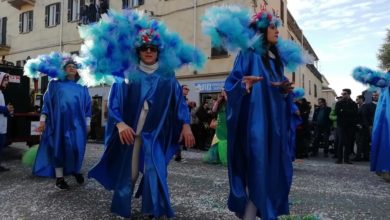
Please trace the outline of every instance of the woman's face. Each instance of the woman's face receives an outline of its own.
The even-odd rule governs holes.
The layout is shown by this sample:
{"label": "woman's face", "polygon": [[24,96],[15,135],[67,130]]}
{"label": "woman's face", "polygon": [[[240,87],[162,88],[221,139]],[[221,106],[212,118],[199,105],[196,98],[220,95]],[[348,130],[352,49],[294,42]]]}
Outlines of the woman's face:
{"label": "woman's face", "polygon": [[3,88],[6,88],[9,82],[9,78],[7,75],[6,78],[5,76],[1,85]]}
{"label": "woman's face", "polygon": [[277,43],[279,31],[276,26],[272,25],[270,25],[269,27],[268,25],[267,32],[267,42],[273,45]]}
{"label": "woman's face", "polygon": [[148,65],[152,65],[156,63],[157,61],[158,49],[156,46],[150,45],[143,45],[145,46],[141,46],[139,50],[140,52],[140,58],[142,62]]}
{"label": "woman's face", "polygon": [[71,64],[69,64],[65,67],[65,71],[68,76],[76,76],[77,72],[77,68],[75,64],[69,63]]}

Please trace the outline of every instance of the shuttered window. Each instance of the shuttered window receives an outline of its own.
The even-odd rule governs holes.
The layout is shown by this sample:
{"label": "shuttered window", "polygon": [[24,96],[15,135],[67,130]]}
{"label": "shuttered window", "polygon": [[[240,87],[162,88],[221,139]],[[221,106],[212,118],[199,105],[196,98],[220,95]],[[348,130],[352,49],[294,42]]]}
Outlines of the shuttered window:
{"label": "shuttered window", "polygon": [[[81,17],[81,11],[82,7],[85,7],[85,0],[68,0],[67,18],[68,22],[75,21],[79,21]],[[84,13],[86,13],[85,10]]]}
{"label": "shuttered window", "polygon": [[122,8],[124,9],[137,7],[144,4],[144,0],[122,0]]}
{"label": "shuttered window", "polygon": [[32,31],[33,29],[33,11],[26,11],[28,12],[24,12],[19,15],[19,33],[27,33]]}
{"label": "shuttered window", "polygon": [[61,5],[60,3],[57,3],[53,4],[46,6],[45,11],[45,27],[52,27],[60,24],[61,18]]}

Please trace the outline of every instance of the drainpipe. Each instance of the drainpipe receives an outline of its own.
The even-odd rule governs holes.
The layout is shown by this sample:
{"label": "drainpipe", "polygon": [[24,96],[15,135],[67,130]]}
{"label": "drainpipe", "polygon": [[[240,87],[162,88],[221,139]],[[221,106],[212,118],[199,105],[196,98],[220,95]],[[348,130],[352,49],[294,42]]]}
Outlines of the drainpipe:
{"label": "drainpipe", "polygon": [[196,41],[197,37],[196,39],[197,29],[197,0],[193,0],[193,8],[194,6],[193,13],[193,28],[194,26],[193,31],[193,44],[195,48],[196,46]]}
{"label": "drainpipe", "polygon": [[61,15],[60,21],[61,25],[60,23],[60,51],[63,52],[63,41],[62,37],[63,33],[63,28],[64,18],[63,20],[64,14],[61,12],[63,12],[65,7],[64,2],[64,0],[61,1],[61,4],[60,8],[61,6],[60,17]]}
{"label": "drainpipe", "polygon": [[[197,0],[193,0],[193,45],[196,49],[197,43],[197,35],[196,37],[197,33]],[[194,75],[198,73],[197,72],[195,69],[193,72]]]}

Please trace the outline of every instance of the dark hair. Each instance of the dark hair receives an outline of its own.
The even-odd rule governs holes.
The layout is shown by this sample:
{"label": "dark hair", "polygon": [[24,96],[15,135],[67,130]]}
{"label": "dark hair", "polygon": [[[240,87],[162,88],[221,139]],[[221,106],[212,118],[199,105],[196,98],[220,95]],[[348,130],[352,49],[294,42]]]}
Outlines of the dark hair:
{"label": "dark hair", "polygon": [[359,95],[358,94],[357,99],[361,99],[364,103],[365,100],[365,97],[363,95]]}
{"label": "dark hair", "polygon": [[67,65],[72,64],[76,66],[77,66],[77,63],[76,62],[72,60],[68,60],[68,62],[67,60],[63,66],[64,71],[65,70]]}
{"label": "dark hair", "polygon": [[[268,28],[259,28],[261,29],[257,29],[257,32],[261,32],[259,33],[263,34],[263,40],[262,44],[263,48],[267,48],[269,46],[269,51],[271,51],[275,56],[275,63],[276,69],[275,67],[276,73],[276,74],[280,76],[281,77],[283,76],[283,72],[281,68],[277,68],[283,65],[280,57],[279,52],[275,45],[268,45],[267,36]],[[262,56],[262,61],[269,73],[274,74],[274,73],[271,67],[269,53],[268,55],[268,51],[266,51]],[[255,30],[256,30],[256,24],[251,24],[250,27]]]}
{"label": "dark hair", "polygon": [[347,88],[346,88],[341,91],[343,91],[347,93],[349,95],[351,95],[351,89]]}
{"label": "dark hair", "polygon": [[326,106],[326,100],[323,98],[318,98],[318,101],[321,101],[325,103]]}
{"label": "dark hair", "polygon": [[[66,61],[66,62],[63,67],[64,72],[66,72],[65,70],[67,66],[68,65],[72,64],[76,66],[78,66],[78,64],[73,60],[70,60]],[[78,81],[80,78],[80,76],[77,70],[75,77],[75,81]]]}
{"label": "dark hair", "polygon": [[183,89],[186,85],[188,88],[188,85],[184,84],[180,87]]}

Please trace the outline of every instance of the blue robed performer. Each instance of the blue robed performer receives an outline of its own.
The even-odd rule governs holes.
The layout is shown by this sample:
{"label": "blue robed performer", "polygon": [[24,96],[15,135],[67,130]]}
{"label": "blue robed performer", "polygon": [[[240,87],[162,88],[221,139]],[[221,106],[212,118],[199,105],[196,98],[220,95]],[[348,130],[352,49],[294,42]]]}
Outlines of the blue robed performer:
{"label": "blue robed performer", "polygon": [[80,171],[84,157],[87,135],[89,128],[91,113],[91,99],[87,87],[78,83],[79,77],[77,71],[77,65],[68,54],[53,53],[49,55],[42,55],[35,59],[29,60],[25,67],[25,75],[32,77],[37,77],[39,72],[45,73],[54,78],[48,83],[48,88],[43,97],[43,106],[41,112],[40,126],[36,130],[43,132],[33,168],[33,174],[38,176],[49,177],[56,177],[56,186],[61,189],[68,189],[69,187],[63,176],[73,174],[79,184],[84,184],[84,178]]}
{"label": "blue robed performer", "polygon": [[390,112],[390,72],[385,73],[379,71],[375,71],[365,67],[358,67],[353,70],[353,78],[363,83],[377,88],[380,93],[380,96],[376,108],[372,130],[371,143],[371,150],[370,159],[371,171],[375,172],[383,176],[390,181]]}
{"label": "blue robed performer", "polygon": [[[141,12],[135,11],[125,11],[121,14],[111,11],[97,24],[82,28],[80,32],[82,37],[99,47],[102,41],[106,45],[105,49],[84,45],[81,55],[82,64],[91,71],[85,74],[98,81],[105,81],[114,75],[116,80],[111,89],[108,102],[108,118],[105,141],[106,148],[101,159],[89,172],[89,177],[94,178],[108,190],[114,191],[111,207],[112,212],[124,217],[131,217],[131,203],[139,173],[143,173],[136,196],[142,196],[142,213],[156,217],[165,216],[169,218],[174,216],[170,201],[167,179],[167,166],[172,157],[179,148],[179,143],[182,139],[185,146],[190,147],[195,143],[189,124],[189,111],[184,98],[181,87],[175,77],[174,69],[189,63],[197,65],[204,61],[202,54],[194,48],[182,42],[178,35],[167,31],[166,27],[162,22],[151,20]],[[117,61],[115,54],[119,55]]]}
{"label": "blue robed performer", "polygon": [[293,93],[292,91],[293,97],[293,101],[291,109],[290,107],[291,113],[290,111],[292,119],[290,121],[290,127],[289,131],[291,136],[289,145],[290,147],[290,152],[291,160],[295,162],[296,152],[296,147],[297,143],[296,138],[296,130],[299,125],[302,124],[302,119],[301,114],[298,107],[296,103],[296,101],[303,98],[305,93],[303,88],[294,88]]}
{"label": "blue robed performer", "polygon": [[241,218],[248,219],[255,219],[257,215],[263,219],[276,219],[280,215],[289,214],[288,197],[292,181],[292,158],[291,154],[295,136],[295,130],[293,121],[297,119],[293,113],[293,99],[291,84],[284,75],[284,66],[292,69],[305,61],[298,46],[291,42],[278,39],[280,21],[278,17],[264,9],[250,18],[249,10],[240,8],[236,6],[224,6],[222,7],[214,7],[206,11],[203,23],[203,29],[206,34],[210,35],[214,46],[223,46],[233,51],[239,49],[233,68],[225,83],[225,89],[228,96],[227,115],[228,137],[228,166],[230,189],[228,201],[228,208]]}

